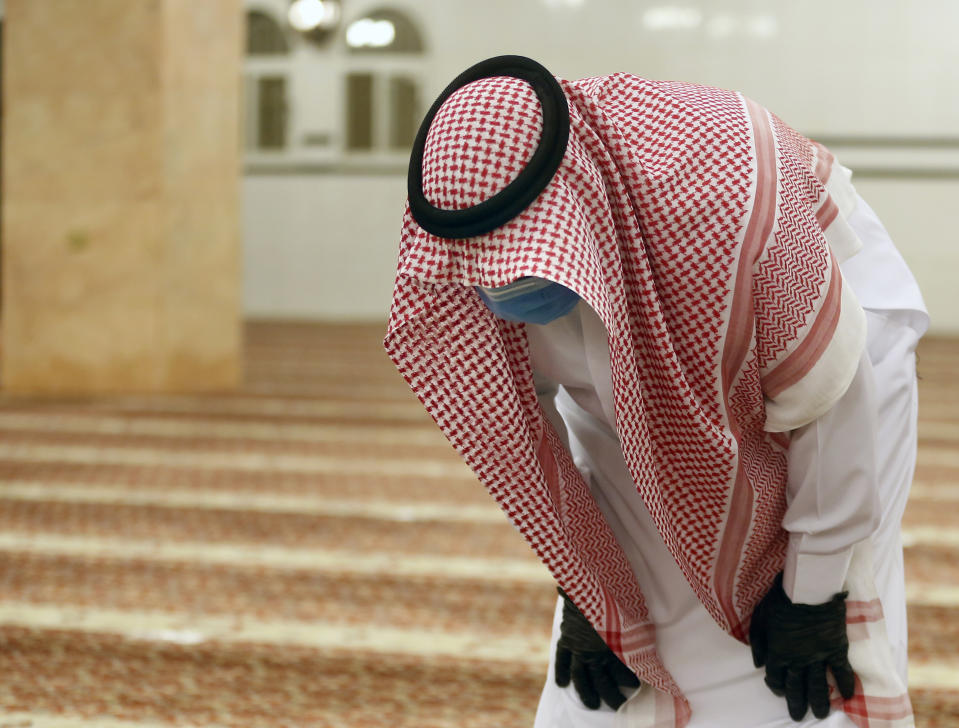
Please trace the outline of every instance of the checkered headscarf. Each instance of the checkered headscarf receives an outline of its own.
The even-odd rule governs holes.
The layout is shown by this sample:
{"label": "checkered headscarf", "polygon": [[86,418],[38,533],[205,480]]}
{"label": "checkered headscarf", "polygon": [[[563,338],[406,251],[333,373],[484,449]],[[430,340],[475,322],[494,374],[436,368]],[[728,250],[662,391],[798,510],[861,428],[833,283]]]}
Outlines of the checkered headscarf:
{"label": "checkered headscarf", "polygon": [[866,332],[862,311],[843,285],[836,258],[853,253],[858,242],[842,217],[829,152],[799,135],[762,107],[734,92],[619,74],[571,82],[513,71],[539,65],[515,56],[480,63],[451,85],[427,116],[411,164],[410,204],[404,218],[395,290],[386,344],[388,353],[431,415],[566,591],[614,651],[657,691],[650,725],[685,725],[689,705],[656,653],[654,626],[631,568],[568,453],[539,408],[531,377],[524,325],[499,320],[486,309],[472,286],[500,287],[526,275],[545,278],[572,289],[598,313],[608,331],[618,433],[633,480],[666,545],[706,609],[725,631],[744,641],[752,610],[783,566],[788,535],[780,527],[785,508],[787,431],[817,418],[839,398],[855,373]]}

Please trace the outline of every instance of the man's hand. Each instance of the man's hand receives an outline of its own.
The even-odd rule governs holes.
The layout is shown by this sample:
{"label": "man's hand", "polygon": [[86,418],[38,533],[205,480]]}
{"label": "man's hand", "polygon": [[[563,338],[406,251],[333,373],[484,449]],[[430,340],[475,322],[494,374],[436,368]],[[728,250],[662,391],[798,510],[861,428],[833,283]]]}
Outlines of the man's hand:
{"label": "man's hand", "polygon": [[562,687],[569,685],[571,677],[581,701],[589,709],[599,709],[601,699],[616,711],[626,699],[619,689],[620,685],[635,689],[641,682],[617,657],[563,591],[558,589],[564,601],[561,628],[561,636],[557,644],[555,666],[557,684]]}
{"label": "man's hand", "polygon": [[750,640],[755,667],[766,666],[765,681],[774,694],[785,697],[791,719],[801,722],[809,706],[816,718],[823,719],[830,713],[829,688],[826,675],[827,668],[831,670],[843,699],[851,699],[855,689],[855,675],[848,661],[848,641],[846,626],[845,592],[836,595],[828,602],[818,605],[793,604],[782,589],[782,574],[778,574],[770,591],[755,608],[750,629]]}

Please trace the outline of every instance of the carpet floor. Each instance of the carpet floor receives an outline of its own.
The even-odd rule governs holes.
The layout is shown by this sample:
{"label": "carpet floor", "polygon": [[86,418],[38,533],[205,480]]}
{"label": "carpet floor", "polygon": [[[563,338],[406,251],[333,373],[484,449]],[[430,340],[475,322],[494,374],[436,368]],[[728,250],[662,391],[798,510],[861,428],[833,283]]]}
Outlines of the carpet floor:
{"label": "carpet floor", "polygon": [[[245,383],[240,391],[219,395],[114,396],[38,400],[0,395],[0,728],[141,728],[168,726],[403,728],[530,727],[546,667],[548,635],[555,595],[550,578],[406,388],[381,349],[382,326],[257,322],[247,326]],[[931,338],[920,347],[920,460],[904,525],[909,592],[911,692],[919,727],[959,728],[959,383],[959,340]]]}

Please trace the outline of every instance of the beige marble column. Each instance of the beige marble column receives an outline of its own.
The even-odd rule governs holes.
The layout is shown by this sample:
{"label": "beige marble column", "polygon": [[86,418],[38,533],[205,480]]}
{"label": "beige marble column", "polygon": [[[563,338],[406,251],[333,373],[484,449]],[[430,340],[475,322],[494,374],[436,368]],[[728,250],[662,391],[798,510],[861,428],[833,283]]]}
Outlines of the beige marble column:
{"label": "beige marble column", "polygon": [[240,376],[239,104],[242,12],[239,0],[6,0],[4,30],[3,238],[0,380],[6,392],[39,394],[150,391],[200,391],[237,386]]}

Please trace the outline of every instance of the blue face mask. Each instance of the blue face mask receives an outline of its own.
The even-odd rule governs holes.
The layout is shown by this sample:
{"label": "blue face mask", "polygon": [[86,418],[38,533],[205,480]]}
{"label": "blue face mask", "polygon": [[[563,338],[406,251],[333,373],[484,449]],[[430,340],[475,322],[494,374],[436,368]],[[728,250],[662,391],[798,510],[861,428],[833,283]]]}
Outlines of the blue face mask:
{"label": "blue face mask", "polygon": [[539,324],[546,324],[569,313],[579,301],[578,295],[564,286],[541,278],[524,277],[506,286],[495,288],[475,287],[478,293],[488,308],[500,318],[511,321]]}

